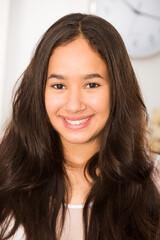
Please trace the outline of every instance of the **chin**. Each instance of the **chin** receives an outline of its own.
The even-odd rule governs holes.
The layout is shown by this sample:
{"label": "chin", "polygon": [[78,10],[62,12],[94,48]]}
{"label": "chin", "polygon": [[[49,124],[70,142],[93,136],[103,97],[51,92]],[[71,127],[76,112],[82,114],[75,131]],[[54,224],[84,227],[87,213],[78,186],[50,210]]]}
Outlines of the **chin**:
{"label": "chin", "polygon": [[91,138],[86,138],[82,137],[84,138],[76,136],[74,137],[67,137],[61,136],[62,142],[64,141],[72,144],[83,144],[87,143],[91,141]]}
{"label": "chin", "polygon": [[79,139],[65,139],[66,142],[73,144],[84,144],[90,141]]}

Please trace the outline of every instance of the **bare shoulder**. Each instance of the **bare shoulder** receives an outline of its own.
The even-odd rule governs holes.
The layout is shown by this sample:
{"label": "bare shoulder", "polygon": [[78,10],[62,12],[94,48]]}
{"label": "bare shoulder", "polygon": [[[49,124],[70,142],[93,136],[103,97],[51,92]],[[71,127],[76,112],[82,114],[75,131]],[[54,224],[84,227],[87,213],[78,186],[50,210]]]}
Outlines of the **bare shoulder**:
{"label": "bare shoulder", "polygon": [[155,154],[154,157],[154,167],[153,178],[156,185],[160,193],[160,154]]}

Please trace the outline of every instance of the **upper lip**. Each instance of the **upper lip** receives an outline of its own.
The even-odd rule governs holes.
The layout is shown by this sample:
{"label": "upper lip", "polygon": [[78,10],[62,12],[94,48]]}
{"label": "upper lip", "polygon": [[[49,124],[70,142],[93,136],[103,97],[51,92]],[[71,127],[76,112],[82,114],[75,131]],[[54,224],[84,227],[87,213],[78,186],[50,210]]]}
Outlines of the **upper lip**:
{"label": "upper lip", "polygon": [[94,114],[91,115],[83,116],[72,117],[64,116],[60,116],[63,118],[68,120],[75,121],[89,118],[93,116]]}

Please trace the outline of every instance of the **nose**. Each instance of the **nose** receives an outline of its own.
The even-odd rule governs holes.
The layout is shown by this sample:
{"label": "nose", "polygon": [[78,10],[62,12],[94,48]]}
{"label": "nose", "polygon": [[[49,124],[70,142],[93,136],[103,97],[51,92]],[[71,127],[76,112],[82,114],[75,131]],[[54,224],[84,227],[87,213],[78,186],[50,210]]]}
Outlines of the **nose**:
{"label": "nose", "polygon": [[65,106],[64,108],[67,113],[73,114],[81,112],[86,109],[86,106],[85,101],[83,95],[80,90],[74,89],[73,89],[68,92],[66,101]]}

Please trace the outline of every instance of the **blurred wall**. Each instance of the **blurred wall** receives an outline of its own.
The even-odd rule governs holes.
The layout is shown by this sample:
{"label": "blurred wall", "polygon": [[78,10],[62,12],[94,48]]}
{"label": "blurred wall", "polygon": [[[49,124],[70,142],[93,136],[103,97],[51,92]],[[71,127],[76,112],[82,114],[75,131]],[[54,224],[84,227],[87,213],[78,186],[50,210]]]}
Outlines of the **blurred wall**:
{"label": "blurred wall", "polygon": [[6,59],[7,45],[7,41],[9,20],[10,0],[0,0],[0,133],[1,131],[2,123],[3,123],[5,119],[3,110],[2,110],[5,99],[3,99],[4,92],[5,76],[5,67]]}
{"label": "blurred wall", "polygon": [[[11,101],[13,89],[16,81],[26,68],[31,58],[33,50],[42,34],[46,31],[48,27],[65,14],[76,12],[89,13],[89,4],[90,0],[80,0],[82,1],[69,0],[0,0],[0,73],[0,134],[2,134],[3,127],[6,120],[9,116],[11,108]],[[160,54],[157,55],[147,59],[136,60],[132,60],[133,66],[141,86],[145,101],[150,114],[153,108],[157,108],[160,107]]]}

